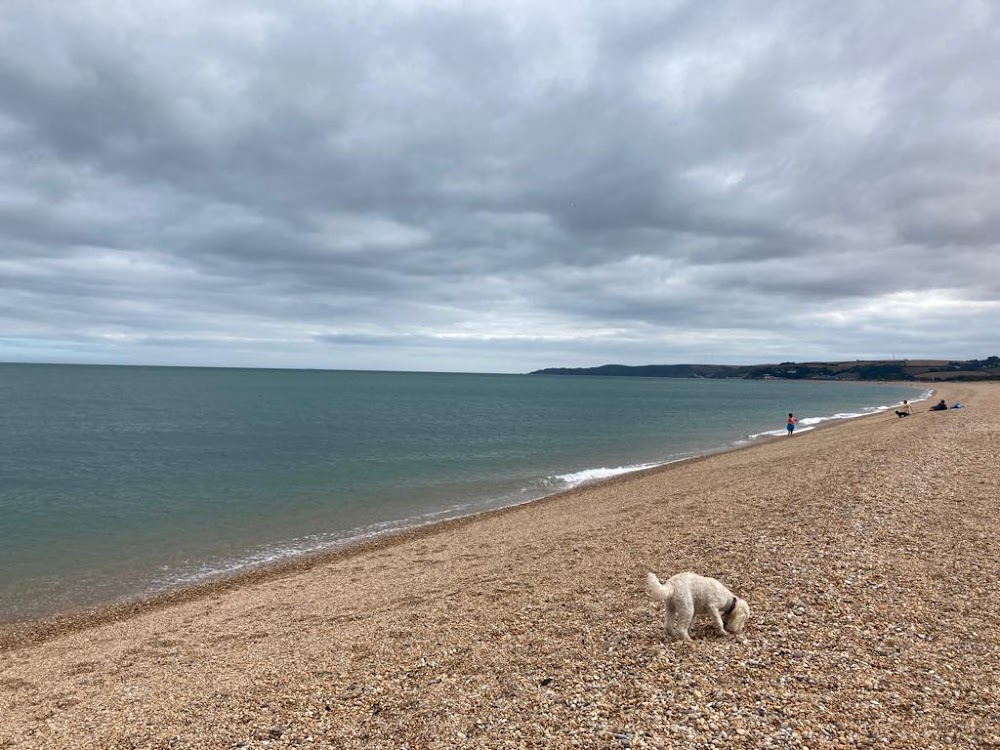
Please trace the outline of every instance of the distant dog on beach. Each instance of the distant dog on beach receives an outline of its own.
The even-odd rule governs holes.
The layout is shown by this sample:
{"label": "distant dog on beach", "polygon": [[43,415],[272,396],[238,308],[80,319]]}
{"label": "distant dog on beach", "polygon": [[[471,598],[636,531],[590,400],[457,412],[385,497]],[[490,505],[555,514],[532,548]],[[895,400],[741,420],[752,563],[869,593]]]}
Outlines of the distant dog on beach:
{"label": "distant dog on beach", "polygon": [[701,576],[691,572],[678,573],[662,583],[653,572],[647,574],[647,588],[652,598],[663,604],[665,629],[669,637],[690,641],[690,629],[695,615],[701,614],[708,615],[713,619],[716,632],[721,636],[741,634],[750,615],[749,605],[730,591],[717,579]]}

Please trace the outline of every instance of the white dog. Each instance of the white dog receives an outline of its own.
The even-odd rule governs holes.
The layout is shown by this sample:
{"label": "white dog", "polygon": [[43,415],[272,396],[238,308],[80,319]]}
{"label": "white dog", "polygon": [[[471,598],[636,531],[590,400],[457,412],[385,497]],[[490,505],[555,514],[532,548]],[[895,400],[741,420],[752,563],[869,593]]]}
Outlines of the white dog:
{"label": "white dog", "polygon": [[670,637],[678,637],[690,642],[690,627],[696,614],[707,614],[713,618],[718,635],[736,635],[742,632],[750,615],[750,608],[746,601],[736,596],[717,579],[701,576],[691,572],[678,573],[662,584],[656,575],[650,571],[647,577],[647,587],[651,596],[663,603],[665,628]]}

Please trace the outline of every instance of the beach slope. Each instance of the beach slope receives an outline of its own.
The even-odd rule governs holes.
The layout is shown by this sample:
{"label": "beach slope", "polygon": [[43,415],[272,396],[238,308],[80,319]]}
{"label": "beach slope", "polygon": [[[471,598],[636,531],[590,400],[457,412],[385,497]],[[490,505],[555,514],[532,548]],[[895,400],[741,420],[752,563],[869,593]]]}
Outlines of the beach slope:
{"label": "beach slope", "polygon": [[[9,637],[0,655],[0,748],[616,748],[805,747],[1000,748],[995,706],[1000,705],[1000,631],[996,626],[1000,552],[1000,383],[943,385],[935,396],[965,403],[964,409],[931,414],[923,401],[909,418],[880,414],[585,487],[538,503],[424,529],[238,584],[228,584],[173,602],[21,640]],[[751,604],[752,616],[744,638],[717,638],[701,620],[690,644],[669,642],[643,588],[647,570],[664,577],[685,569],[717,577]]]}

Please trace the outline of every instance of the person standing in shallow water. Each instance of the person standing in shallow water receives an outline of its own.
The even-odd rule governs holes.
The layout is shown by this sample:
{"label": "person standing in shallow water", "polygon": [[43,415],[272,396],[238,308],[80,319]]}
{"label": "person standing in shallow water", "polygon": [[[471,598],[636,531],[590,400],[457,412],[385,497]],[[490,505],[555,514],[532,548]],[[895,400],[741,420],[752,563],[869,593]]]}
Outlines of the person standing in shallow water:
{"label": "person standing in shallow water", "polygon": [[786,425],[786,428],[788,436],[792,436],[796,426],[797,420],[793,413],[789,413]]}

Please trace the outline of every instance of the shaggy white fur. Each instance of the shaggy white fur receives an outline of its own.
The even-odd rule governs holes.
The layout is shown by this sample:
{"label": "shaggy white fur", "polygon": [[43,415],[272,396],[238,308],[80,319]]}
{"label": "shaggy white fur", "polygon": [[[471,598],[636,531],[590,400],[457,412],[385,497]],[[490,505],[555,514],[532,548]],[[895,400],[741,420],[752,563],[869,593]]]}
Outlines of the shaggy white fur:
{"label": "shaggy white fur", "polygon": [[690,627],[696,614],[707,614],[714,620],[715,628],[719,635],[738,634],[742,632],[750,615],[749,605],[730,591],[717,579],[701,576],[691,572],[678,573],[662,583],[653,572],[647,574],[647,588],[653,598],[663,603],[665,626],[668,636],[690,641]]}

